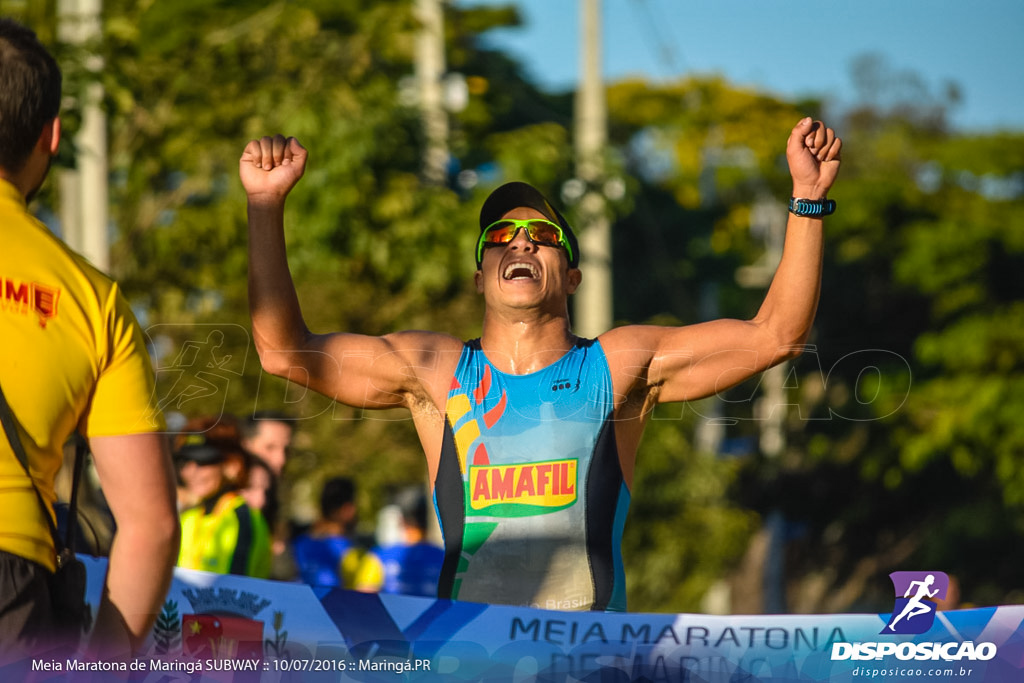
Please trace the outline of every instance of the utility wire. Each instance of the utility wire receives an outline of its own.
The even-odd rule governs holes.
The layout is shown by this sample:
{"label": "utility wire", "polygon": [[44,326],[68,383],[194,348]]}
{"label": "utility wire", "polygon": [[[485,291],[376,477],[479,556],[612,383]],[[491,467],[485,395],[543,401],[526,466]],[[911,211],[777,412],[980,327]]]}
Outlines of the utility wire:
{"label": "utility wire", "polygon": [[669,77],[676,77],[682,73],[682,59],[677,47],[679,43],[674,37],[670,22],[655,0],[633,0],[632,6],[650,39],[643,41],[653,49],[655,58],[663,67]]}

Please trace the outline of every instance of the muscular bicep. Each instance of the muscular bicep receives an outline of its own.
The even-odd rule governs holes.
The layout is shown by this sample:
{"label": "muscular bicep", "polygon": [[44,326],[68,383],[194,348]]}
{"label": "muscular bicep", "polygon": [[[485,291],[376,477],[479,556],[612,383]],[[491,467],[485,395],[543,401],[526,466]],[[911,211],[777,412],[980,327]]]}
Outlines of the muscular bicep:
{"label": "muscular bicep", "polygon": [[283,351],[271,351],[260,356],[265,368],[271,372],[323,394],[341,403],[355,407],[375,409],[408,406],[411,395],[421,395],[442,380],[445,359],[462,344],[453,338],[428,332],[401,332],[379,337],[346,333],[309,336],[302,349]]}
{"label": "muscular bicep", "polygon": [[753,321],[724,319],[677,328],[645,326],[619,329],[632,330],[636,348],[634,354],[638,359],[629,373],[635,382],[640,380],[658,403],[697,400],[728,389],[790,356],[793,349],[783,348],[765,326]]}
{"label": "muscular bicep", "polygon": [[401,405],[401,383],[395,379],[399,372],[392,346],[383,338],[354,334],[340,333],[308,336],[305,344],[300,349],[270,350],[261,355],[261,361],[267,371],[309,388],[345,404],[359,407],[378,408]]}

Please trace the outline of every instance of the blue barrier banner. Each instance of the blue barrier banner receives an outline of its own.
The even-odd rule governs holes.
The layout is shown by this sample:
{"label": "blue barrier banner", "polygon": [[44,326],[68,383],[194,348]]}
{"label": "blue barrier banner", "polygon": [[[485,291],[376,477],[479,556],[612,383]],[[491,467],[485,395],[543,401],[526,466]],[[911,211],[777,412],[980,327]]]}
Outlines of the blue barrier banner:
{"label": "blue barrier banner", "polygon": [[[58,681],[75,680],[131,680],[158,683],[214,681],[248,683],[363,681],[528,681],[538,683],[572,681],[685,681],[693,683],[745,683],[899,681],[942,681],[1000,683],[1024,680],[1024,605],[934,612],[922,619],[919,612],[870,614],[721,616],[694,614],[622,614],[556,611],[312,588],[305,585],[178,570],[145,650],[131,662],[89,662],[73,658],[28,658],[0,671],[0,680]],[[97,605],[106,565],[103,559],[85,558],[89,571],[88,602]],[[924,633],[898,633],[907,623]]]}

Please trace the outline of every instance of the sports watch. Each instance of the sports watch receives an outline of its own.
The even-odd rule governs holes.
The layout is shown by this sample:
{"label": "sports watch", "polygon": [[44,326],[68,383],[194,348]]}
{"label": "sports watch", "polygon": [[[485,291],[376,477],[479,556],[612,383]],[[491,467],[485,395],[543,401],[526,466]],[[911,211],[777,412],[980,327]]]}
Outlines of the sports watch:
{"label": "sports watch", "polygon": [[791,198],[789,202],[788,208],[790,212],[797,216],[814,218],[827,216],[833,214],[837,205],[834,200],[824,199],[815,200],[802,198]]}

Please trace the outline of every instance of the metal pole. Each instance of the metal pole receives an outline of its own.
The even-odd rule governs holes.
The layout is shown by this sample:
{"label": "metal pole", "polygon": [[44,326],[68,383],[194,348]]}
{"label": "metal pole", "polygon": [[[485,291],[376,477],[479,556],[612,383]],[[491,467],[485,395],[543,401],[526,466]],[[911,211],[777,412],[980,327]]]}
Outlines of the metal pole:
{"label": "metal pole", "polygon": [[420,92],[420,101],[426,144],[424,155],[423,174],[426,181],[432,184],[445,184],[449,159],[448,140],[448,120],[444,107],[442,81],[446,68],[444,45],[444,18],[442,0],[416,0],[416,14],[421,24],[416,41],[416,51],[415,70]]}
{"label": "metal pole", "polygon": [[575,125],[577,176],[587,188],[579,204],[579,235],[583,281],[575,297],[575,327],[581,336],[594,337],[608,330],[612,325],[611,233],[605,198],[600,187],[604,179],[603,153],[607,138],[607,117],[602,73],[601,16],[600,0],[581,0],[581,78],[576,98]]}
{"label": "metal pole", "polygon": [[[108,173],[106,116],[102,109],[103,87],[98,81],[87,84],[81,104],[83,124],[74,139],[77,151],[76,169],[63,171],[60,178],[61,198],[61,220],[65,241],[100,270],[107,271],[110,266],[109,214],[108,209]],[[59,34],[62,40],[81,45],[100,37],[102,0],[60,0],[58,8],[59,16]],[[88,68],[97,71],[102,68],[101,58],[93,54],[87,63]]]}

